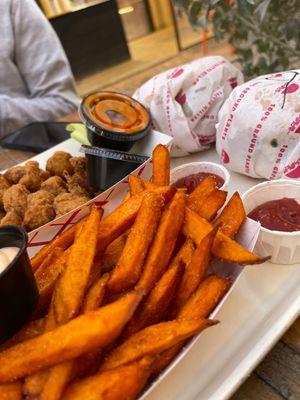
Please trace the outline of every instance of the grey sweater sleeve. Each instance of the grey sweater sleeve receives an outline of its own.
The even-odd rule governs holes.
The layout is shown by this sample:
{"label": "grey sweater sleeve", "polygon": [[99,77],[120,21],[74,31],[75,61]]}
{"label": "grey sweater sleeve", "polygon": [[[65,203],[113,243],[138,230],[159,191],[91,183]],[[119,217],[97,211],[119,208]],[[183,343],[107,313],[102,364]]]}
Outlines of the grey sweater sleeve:
{"label": "grey sweater sleeve", "polygon": [[[33,0],[10,0],[11,6],[10,11],[13,36],[14,54],[13,62],[25,86],[20,89],[20,96],[14,92],[11,97],[8,89],[5,93],[0,94],[0,125],[1,137],[31,122],[52,120],[76,111],[78,103],[74,80],[67,59],[60,43],[54,31],[46,18]],[[3,71],[3,78],[7,74],[15,74],[17,71]],[[24,88],[28,94],[24,94]]]}

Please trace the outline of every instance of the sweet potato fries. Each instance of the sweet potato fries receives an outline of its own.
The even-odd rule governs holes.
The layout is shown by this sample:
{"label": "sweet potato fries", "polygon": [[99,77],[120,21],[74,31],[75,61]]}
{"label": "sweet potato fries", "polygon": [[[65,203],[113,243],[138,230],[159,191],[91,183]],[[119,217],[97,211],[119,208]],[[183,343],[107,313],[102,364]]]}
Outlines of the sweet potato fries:
{"label": "sweet potato fries", "polygon": [[147,182],[136,176],[129,176],[129,191],[118,208],[102,219],[103,209],[92,207],[89,215],[71,228],[58,236],[33,257],[32,265],[40,292],[40,301],[33,321],[29,322],[19,333],[0,348],[0,390],[10,398],[20,400],[22,395],[28,400],[134,400],[149,381],[168,365],[192,336],[219,322],[208,319],[231,286],[231,280],[209,273],[211,259],[220,259],[244,265],[264,262],[261,258],[239,245],[234,238],[245,218],[245,211],[238,193],[234,194],[220,213],[228,193],[217,188],[214,178],[209,176],[189,195],[182,190],[170,186],[170,165],[169,152],[165,146],[158,145],[153,154],[153,182]]}

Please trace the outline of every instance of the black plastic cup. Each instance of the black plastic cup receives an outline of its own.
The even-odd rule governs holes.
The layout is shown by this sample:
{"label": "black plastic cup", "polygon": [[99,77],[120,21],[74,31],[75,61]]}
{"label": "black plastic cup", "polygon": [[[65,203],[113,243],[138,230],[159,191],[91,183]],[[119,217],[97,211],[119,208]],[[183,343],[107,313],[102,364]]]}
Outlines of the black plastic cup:
{"label": "black plastic cup", "polygon": [[137,168],[146,161],[149,157],[129,153],[115,150],[110,150],[102,148],[83,145],[80,150],[85,153],[87,164],[87,183],[89,187],[103,191],[114,185]]}
{"label": "black plastic cup", "polygon": [[137,140],[144,138],[150,131],[150,127],[142,131],[137,134],[127,137],[125,135],[121,136],[115,134],[112,136],[110,132],[103,130],[102,129],[101,133],[95,131],[94,125],[89,125],[87,121],[86,124],[88,131],[88,138],[90,143],[94,146],[99,146],[97,147],[112,149],[124,151],[129,151]]}
{"label": "black plastic cup", "polygon": [[15,226],[5,226],[0,228],[0,249],[4,247],[17,247],[20,249],[14,260],[8,266],[5,270],[0,273],[0,343],[1,343],[13,336],[32,315],[38,302],[39,294],[38,290],[26,248],[28,239],[26,231],[23,228]]}
{"label": "black plastic cup", "polygon": [[[97,146],[103,148],[113,149],[123,151],[128,151],[131,149],[135,142],[145,137],[151,131],[151,119],[149,113],[141,103],[130,97],[116,92],[100,91],[87,95],[81,102],[79,113],[83,122],[87,128],[89,140],[92,146]],[[107,98],[103,98],[100,96],[110,96],[112,100],[120,103],[125,102],[127,107],[136,110],[143,114],[145,121],[136,128],[130,128],[131,133],[127,133],[116,123],[110,126],[97,119],[93,113],[93,105],[99,97],[99,102],[108,100]],[[106,110],[116,116],[119,114],[113,110]],[[125,117],[120,114],[121,119]]]}

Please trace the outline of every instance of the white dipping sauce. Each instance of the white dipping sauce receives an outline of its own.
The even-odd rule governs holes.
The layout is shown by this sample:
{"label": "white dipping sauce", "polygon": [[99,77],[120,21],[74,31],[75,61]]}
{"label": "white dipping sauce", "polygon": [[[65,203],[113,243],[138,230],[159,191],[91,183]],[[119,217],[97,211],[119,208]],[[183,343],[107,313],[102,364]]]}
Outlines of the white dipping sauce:
{"label": "white dipping sauce", "polygon": [[0,273],[4,271],[9,264],[11,263],[18,253],[20,249],[18,248],[20,247],[5,247],[0,249]]}

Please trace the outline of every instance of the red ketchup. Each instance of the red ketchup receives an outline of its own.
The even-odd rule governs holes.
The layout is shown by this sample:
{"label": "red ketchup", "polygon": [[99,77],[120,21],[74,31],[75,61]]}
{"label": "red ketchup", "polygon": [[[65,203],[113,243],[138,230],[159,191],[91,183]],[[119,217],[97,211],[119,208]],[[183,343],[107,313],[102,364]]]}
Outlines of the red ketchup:
{"label": "red ketchup", "polygon": [[224,179],[217,175],[212,173],[199,172],[199,173],[189,175],[176,181],[173,185],[177,188],[185,188],[187,189],[187,193],[189,194],[194,191],[194,190],[205,178],[209,176],[213,176],[215,178],[217,187],[219,188],[223,186],[224,182]]}
{"label": "red ketchup", "polygon": [[262,226],[268,229],[272,230],[289,232],[298,231],[300,230],[300,205],[295,199],[287,198],[282,198],[282,199],[266,202],[257,207],[248,214],[248,217],[252,219],[260,222]]}

